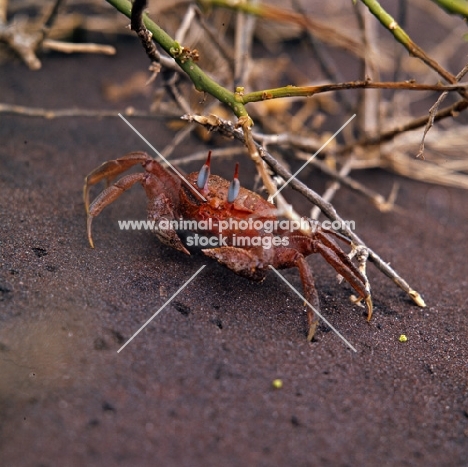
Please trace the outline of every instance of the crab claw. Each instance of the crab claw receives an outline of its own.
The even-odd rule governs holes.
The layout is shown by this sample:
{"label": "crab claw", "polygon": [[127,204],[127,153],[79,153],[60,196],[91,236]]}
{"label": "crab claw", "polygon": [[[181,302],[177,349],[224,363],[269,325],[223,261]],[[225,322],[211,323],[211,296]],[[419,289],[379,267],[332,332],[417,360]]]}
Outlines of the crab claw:
{"label": "crab claw", "polygon": [[240,183],[238,178],[239,164],[240,163],[236,163],[234,177],[230,184],[228,191],[228,194],[227,201],[232,204],[237,197],[239,193],[240,189]]}
{"label": "crab claw", "polygon": [[197,180],[197,185],[200,190],[202,190],[202,192],[206,192],[208,185],[208,181],[210,174],[211,150],[210,152],[209,150],[207,159],[205,163],[199,172]]}

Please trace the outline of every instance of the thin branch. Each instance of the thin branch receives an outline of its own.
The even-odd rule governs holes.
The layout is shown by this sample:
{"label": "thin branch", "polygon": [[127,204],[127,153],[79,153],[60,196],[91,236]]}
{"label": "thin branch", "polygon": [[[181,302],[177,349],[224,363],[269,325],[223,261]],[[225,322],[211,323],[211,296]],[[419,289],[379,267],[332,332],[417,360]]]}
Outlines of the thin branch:
{"label": "thin branch", "polygon": [[[447,92],[443,92],[439,97],[432,107],[430,108],[428,120],[425,127],[421,143],[416,158],[422,157],[424,152],[425,144],[425,139],[427,134],[434,124],[434,120],[441,103],[444,101],[448,94]],[[457,81],[461,80],[465,75],[468,71],[468,63],[456,76]]]}
{"label": "thin branch", "polygon": [[[319,206],[323,213],[331,220],[338,221],[341,226],[340,232],[351,240],[355,245],[364,247],[368,250],[369,258],[381,272],[394,281],[401,289],[405,291],[418,306],[422,307],[426,306],[424,301],[418,292],[410,287],[408,283],[393,269],[376,254],[373,250],[366,246],[364,242],[352,231],[346,227],[346,224],[337,213],[333,206],[324,200],[315,192],[309,188],[297,179],[293,179],[290,183],[292,188],[305,196],[311,202]],[[288,171],[281,166],[272,156],[261,150],[261,156],[279,176],[288,179],[291,175]]]}
{"label": "thin branch", "polygon": [[[198,91],[207,93],[213,96],[221,102],[229,106],[237,117],[249,116],[244,106],[238,98],[236,94],[224,88],[202,71],[195,62],[196,58],[191,50],[182,46],[174,40],[161,28],[144,14],[142,16],[144,25],[150,32],[157,43],[176,61],[179,66],[189,77]],[[105,0],[126,16],[131,17],[132,4],[127,0]],[[147,3],[143,0],[138,0],[139,4],[136,6],[141,6],[141,3]]]}
{"label": "thin branch", "polygon": [[[436,61],[427,55],[421,47],[414,43],[407,33],[401,28],[391,15],[386,12],[381,6],[377,0],[361,0],[369,9],[374,16],[390,31],[397,41],[401,43],[408,51],[413,56],[418,58],[435,71],[448,82],[453,84],[457,82],[456,77],[445,69]],[[460,95],[466,99],[468,99],[468,94],[466,89],[459,90]]]}
{"label": "thin branch", "polygon": [[[357,19],[362,35],[363,47],[366,52],[361,59],[360,67],[361,69],[361,76],[365,76],[368,81],[370,79],[378,81],[380,78],[379,64],[373,62],[368,58],[377,54],[375,45],[378,41],[378,26],[373,19],[372,15],[367,11],[363,5],[357,4],[355,10]],[[381,126],[380,118],[381,91],[378,89],[363,89],[358,93],[357,121],[359,133],[370,134],[376,134],[379,130]]]}
{"label": "thin branch", "polygon": [[431,0],[442,8],[446,11],[450,13],[455,14],[462,16],[466,21],[468,18],[468,5],[466,1],[462,0]]}
{"label": "thin branch", "polygon": [[[369,258],[381,272],[394,281],[401,289],[405,291],[418,306],[425,307],[424,301],[418,292],[411,288],[406,281],[371,249],[352,231],[346,225],[346,224],[337,213],[334,207],[315,192],[298,180],[293,178],[290,183],[291,187],[303,195],[311,202],[316,205],[321,209],[325,216],[331,220],[338,221],[341,227],[339,232],[351,240],[355,246],[367,248],[369,254]],[[244,133],[240,128],[236,128],[232,123],[215,116],[204,117],[191,115],[186,115],[181,118],[188,121],[195,121],[213,131],[217,131],[230,138],[234,138],[246,144]],[[272,156],[263,148],[256,143],[254,143],[260,156],[271,168],[274,172],[287,181],[291,178],[291,173],[286,169]]]}
{"label": "thin branch", "polygon": [[198,7],[195,9],[197,19],[200,25],[207,34],[207,39],[211,42],[216,45],[217,50],[220,52],[221,56],[225,59],[232,71],[233,71],[234,67],[233,60],[233,55],[230,47],[222,39],[219,35],[218,31],[212,26],[206,22]]}
{"label": "thin branch", "polygon": [[311,137],[307,137],[299,135],[289,133],[273,134],[265,134],[256,132],[252,132],[255,140],[259,142],[264,146],[273,145],[289,145],[300,149],[307,150],[314,152],[320,149],[323,143],[317,138]]}
{"label": "thin branch", "polygon": [[[248,77],[251,54],[251,49],[255,30],[256,18],[253,16],[248,16],[243,13],[238,12],[236,18],[235,40],[234,81],[234,87],[243,86],[248,81]],[[255,0],[250,3],[254,4],[258,3],[258,0]]]}
{"label": "thin branch", "polygon": [[40,31],[42,37],[40,43],[38,44],[39,46],[49,33],[54,23],[57,18],[58,13],[61,6],[64,2],[64,0],[56,0],[51,10],[47,16],[46,17]]}
{"label": "thin branch", "polygon": [[[359,182],[340,172],[338,172],[328,167],[325,163],[314,158],[310,161],[310,165],[314,166],[333,179],[337,181],[341,185],[345,186],[371,201],[371,202],[380,212],[388,212],[394,209],[395,206],[391,199],[391,195],[388,200],[378,193],[368,188]],[[308,160],[311,155],[301,152],[299,152],[301,160]],[[352,159],[347,165],[348,171],[352,169]],[[331,201],[327,199],[324,195],[324,199]]]}
{"label": "thin branch", "polygon": [[[223,103],[229,106],[237,117],[249,117],[244,105],[250,102],[257,102],[278,97],[309,96],[322,92],[344,89],[369,88],[394,89],[403,89],[423,91],[431,90],[436,91],[458,91],[462,94],[466,94],[467,85],[452,84],[448,86],[420,84],[412,82],[390,83],[363,81],[303,87],[289,86],[244,94],[241,88],[234,92],[229,91],[210,78],[196,65],[193,51],[180,45],[175,41],[162,29],[143,14],[144,26],[150,31],[154,38],[175,60],[180,67],[187,73],[197,90],[208,93]],[[106,0],[112,5],[127,16],[131,16],[131,10],[132,6],[128,0]],[[140,7],[140,14],[146,3],[145,0],[135,0],[136,7]],[[134,24],[134,28],[140,28],[139,24]],[[139,17],[135,16],[135,21]]]}
{"label": "thin branch", "polygon": [[[338,177],[334,182],[328,186],[322,196],[326,201],[331,202],[332,198],[341,187],[341,185],[338,178],[346,178],[351,171],[352,167],[353,156],[351,156],[346,159],[339,172],[332,170]],[[321,212],[318,206],[314,206],[311,211],[310,217],[316,221],[319,217]],[[307,157],[306,161],[310,159],[310,155],[306,153],[299,153],[299,157],[303,159],[302,154]],[[311,164],[318,161],[314,157],[310,162]]]}
{"label": "thin branch", "polygon": [[338,28],[326,25],[303,14],[273,6],[265,3],[225,0],[196,0],[204,10],[208,9],[212,7],[220,7],[259,17],[265,20],[269,20],[277,22],[295,24],[310,31],[316,37],[323,42],[328,43],[337,47],[341,47],[351,52],[357,56],[362,56],[362,45],[353,36],[345,34]]}
{"label": "thin branch", "polygon": [[238,127],[241,127],[243,132],[244,138],[244,142],[248,150],[249,154],[251,158],[255,164],[258,172],[267,191],[270,196],[274,195],[277,191],[277,188],[267,171],[258,151],[258,146],[255,142],[252,135],[251,127],[252,123],[250,118],[239,119]]}
{"label": "thin branch", "polygon": [[184,41],[192,25],[192,23],[196,16],[196,11],[197,7],[190,4],[188,7],[183,19],[175,35],[175,40],[180,43]]}
{"label": "thin branch", "polygon": [[369,79],[364,81],[355,81],[340,83],[333,83],[321,85],[309,86],[293,86],[291,85],[283,87],[252,92],[243,95],[240,99],[243,104],[262,101],[276,98],[295,97],[310,97],[316,94],[333,91],[353,89],[392,89],[418,91],[442,91],[440,92],[467,91],[468,84],[435,85],[427,84],[422,84],[411,81],[395,82],[374,82]]}
{"label": "thin branch", "polygon": [[[352,144],[344,146],[337,151],[337,154],[346,154],[358,146],[363,147],[377,145],[392,140],[396,135],[422,127],[427,124],[430,117],[426,115],[416,118],[404,124],[398,125],[391,129],[383,132],[378,135],[369,137],[364,137]],[[468,108],[468,100],[461,100],[441,110],[435,114],[433,121],[435,122],[450,117],[455,117],[462,111]]]}
{"label": "thin branch", "polygon": [[[342,75],[338,68],[335,66],[335,62],[331,55],[326,51],[314,36],[308,28],[307,31],[307,38],[312,50],[313,54],[317,61],[322,72],[328,80],[335,82],[344,80]],[[345,112],[351,114],[355,113],[353,110],[353,106],[346,94],[338,94],[337,99],[343,104]],[[298,0],[293,0],[293,4],[300,14],[306,15],[302,6]]]}
{"label": "thin branch", "polygon": [[65,0],[56,0],[52,7],[45,16],[42,24],[39,28],[35,25],[33,20],[27,19],[19,15],[13,17],[9,23],[6,22],[7,14],[7,0],[0,0],[0,42],[6,43],[10,49],[18,55],[31,70],[37,70],[41,68],[41,62],[36,54],[42,49],[54,50],[67,53],[77,52],[115,54],[114,47],[95,44],[73,44],[47,39],[47,38],[56,19],[60,8]]}
{"label": "thin branch", "polygon": [[43,49],[56,51],[64,53],[95,53],[107,55],[115,55],[116,51],[115,47],[109,45],[105,45],[92,43],[70,43],[49,39],[45,39],[42,44]]}
{"label": "thin branch", "polygon": [[48,109],[6,104],[0,103],[0,114],[5,114],[32,117],[37,117],[49,119],[69,117],[107,118],[117,118],[119,112],[125,116],[129,116],[137,118],[155,118],[180,117],[180,114],[175,113],[168,115],[157,115],[153,113],[145,111],[141,111],[130,108],[123,110],[103,110],[81,109],[74,108],[66,109]]}
{"label": "thin branch", "polygon": [[[405,29],[407,24],[408,10],[408,0],[398,0],[398,23]],[[395,66],[393,72],[393,80],[397,82],[402,74],[403,55],[404,51],[403,48],[399,47],[396,53],[395,62]]]}

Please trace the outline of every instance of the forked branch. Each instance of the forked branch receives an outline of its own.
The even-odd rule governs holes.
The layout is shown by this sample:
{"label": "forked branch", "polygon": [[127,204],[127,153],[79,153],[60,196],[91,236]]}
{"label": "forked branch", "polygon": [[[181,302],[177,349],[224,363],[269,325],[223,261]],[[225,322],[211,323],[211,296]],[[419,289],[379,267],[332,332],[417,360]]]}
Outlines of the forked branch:
{"label": "forked branch", "polygon": [[[401,289],[405,291],[416,304],[421,307],[426,307],[425,302],[419,293],[410,286],[407,282],[376,253],[365,244],[362,239],[355,234],[338,214],[332,204],[323,199],[320,195],[295,178],[292,178],[290,182],[292,188],[299,192],[314,205],[318,206],[325,216],[333,221],[338,221],[341,228],[339,232],[351,240],[354,247],[364,247],[368,252],[369,258],[381,272],[394,281]],[[231,122],[218,117],[213,116],[207,117],[190,115],[186,115],[181,118],[190,122],[194,121],[207,128],[211,131],[216,131],[230,138],[234,138],[247,145],[243,129],[237,127]],[[293,175],[259,144],[254,142],[259,155],[271,168],[274,172],[285,180],[289,180]]]}

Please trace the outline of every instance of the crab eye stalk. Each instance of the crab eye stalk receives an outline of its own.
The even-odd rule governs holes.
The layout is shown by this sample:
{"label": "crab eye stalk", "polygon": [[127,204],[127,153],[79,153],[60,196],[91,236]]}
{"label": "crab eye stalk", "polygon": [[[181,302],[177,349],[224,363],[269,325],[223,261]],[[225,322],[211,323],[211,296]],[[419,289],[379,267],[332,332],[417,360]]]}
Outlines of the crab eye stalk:
{"label": "crab eye stalk", "polygon": [[239,193],[240,189],[240,181],[239,183],[238,175],[239,163],[236,163],[235,171],[233,180],[231,182],[228,191],[228,195],[227,200],[229,203],[233,203],[237,197]]}
{"label": "crab eye stalk", "polygon": [[209,176],[210,176],[210,174],[211,150],[210,152],[209,150],[207,159],[205,163],[199,172],[197,180],[197,187],[201,190],[205,191],[207,189]]}

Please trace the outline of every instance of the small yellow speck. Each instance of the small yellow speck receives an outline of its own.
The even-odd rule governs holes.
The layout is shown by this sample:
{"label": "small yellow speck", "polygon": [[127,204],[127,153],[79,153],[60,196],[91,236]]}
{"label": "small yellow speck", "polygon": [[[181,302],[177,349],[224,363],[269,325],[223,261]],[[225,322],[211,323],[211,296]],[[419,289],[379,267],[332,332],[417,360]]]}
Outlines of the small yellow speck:
{"label": "small yellow speck", "polygon": [[281,389],[283,386],[283,381],[280,379],[276,379],[272,381],[272,385],[274,389]]}
{"label": "small yellow speck", "polygon": [[391,30],[394,30],[398,28],[398,25],[396,21],[392,21],[389,26],[390,31]]}
{"label": "small yellow speck", "polygon": [[408,340],[406,335],[402,334],[399,337],[399,341],[402,342],[407,342],[407,340]]}

